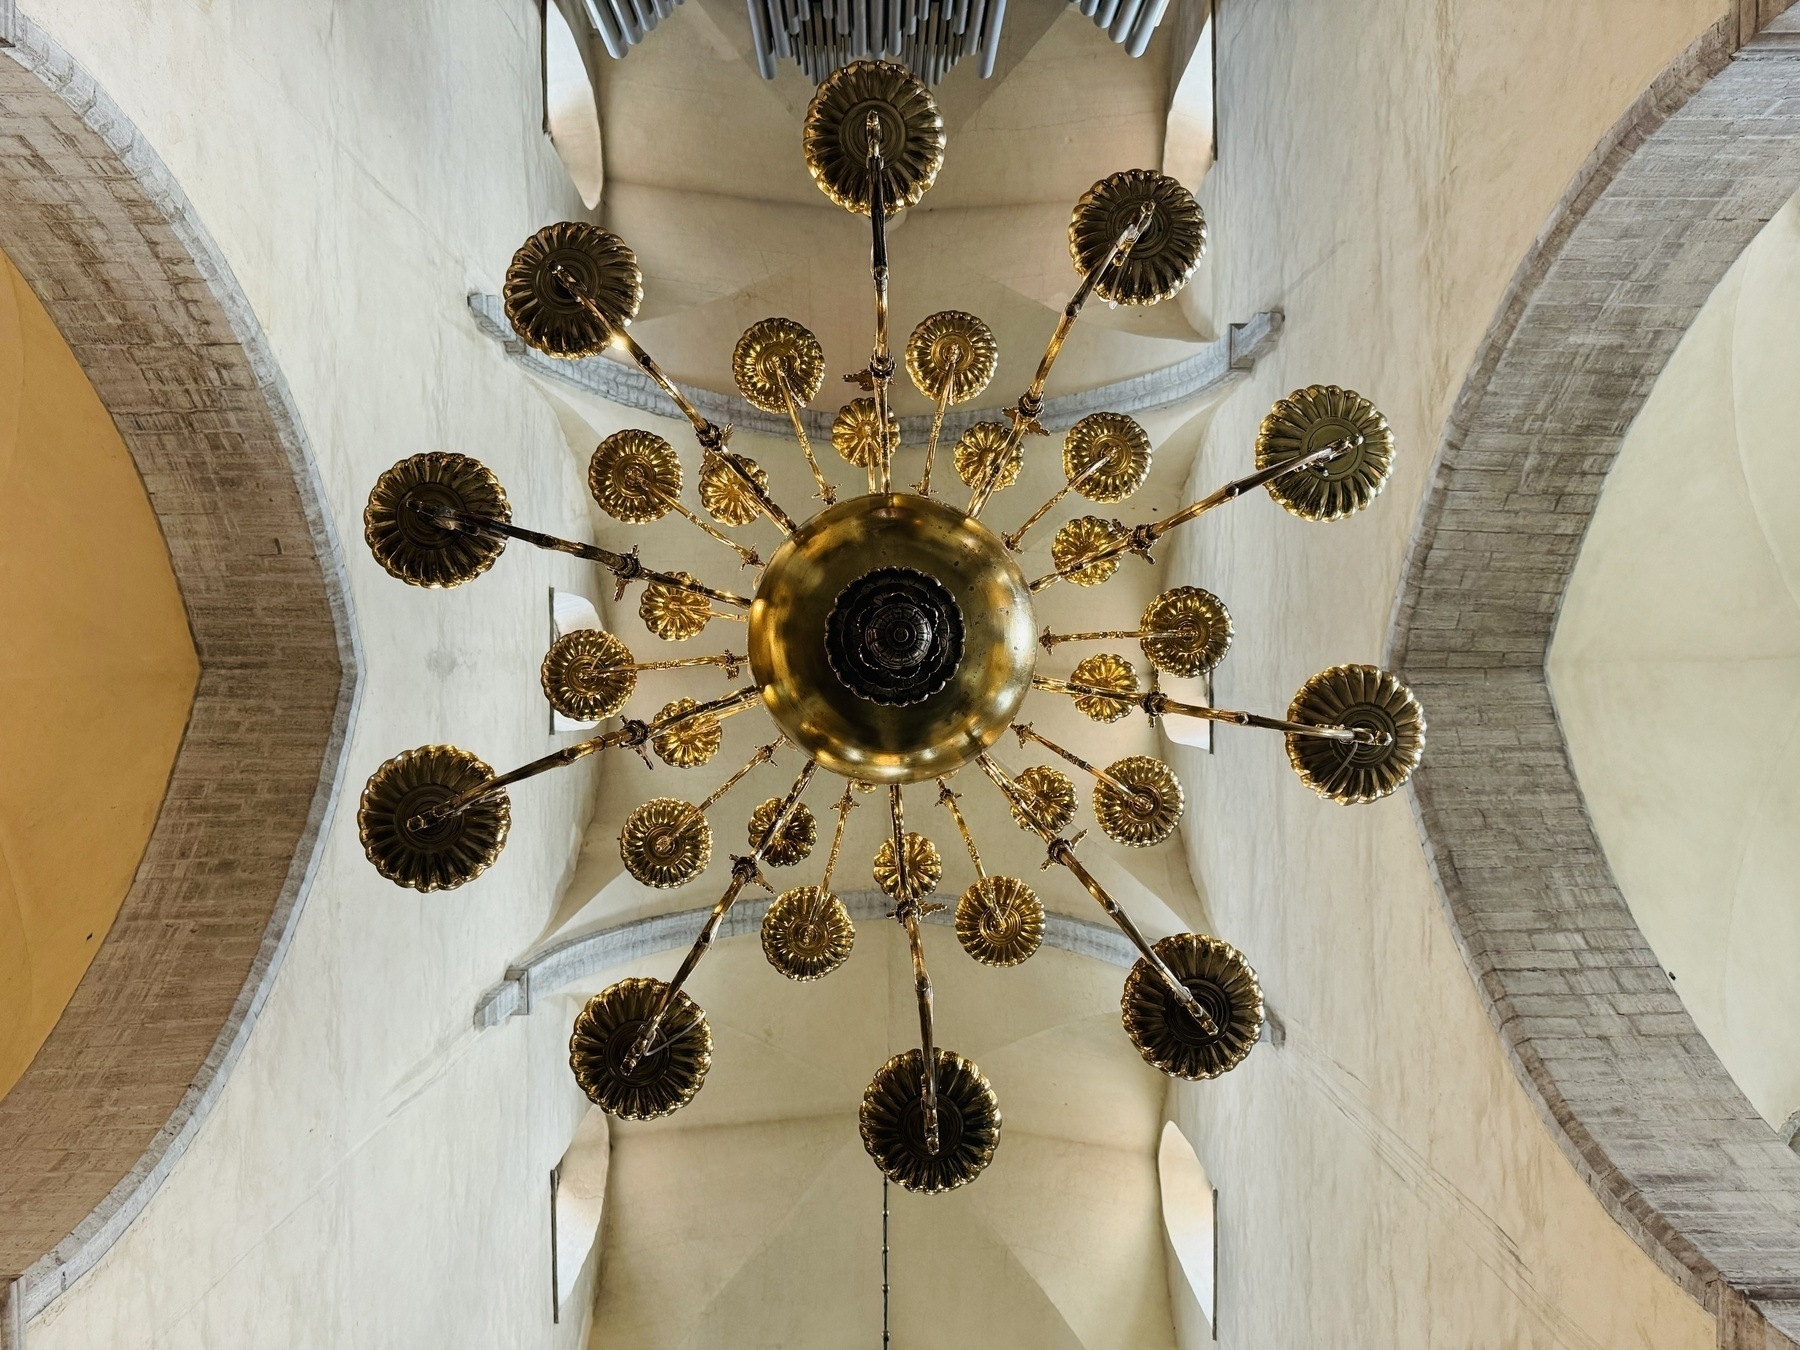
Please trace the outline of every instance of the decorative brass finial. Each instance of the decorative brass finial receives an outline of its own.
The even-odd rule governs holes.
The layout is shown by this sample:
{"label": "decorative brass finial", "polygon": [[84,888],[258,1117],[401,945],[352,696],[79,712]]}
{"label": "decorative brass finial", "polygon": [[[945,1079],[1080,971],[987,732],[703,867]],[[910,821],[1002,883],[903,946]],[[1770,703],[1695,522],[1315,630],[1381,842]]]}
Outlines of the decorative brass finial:
{"label": "decorative brass finial", "polygon": [[1116,722],[1129,714],[1136,705],[1133,699],[1139,688],[1135,668],[1123,657],[1113,653],[1100,653],[1084,659],[1075,666],[1069,678],[1069,683],[1120,695],[1113,699],[1090,693],[1076,693],[1072,700],[1078,711],[1090,719],[1102,723]]}
{"label": "decorative brass finial", "polygon": [[[662,762],[678,768],[698,767],[710,761],[722,746],[723,730],[719,717],[708,714],[684,720],[666,730],[652,733],[651,749]],[[690,698],[681,698],[664,705],[655,718],[658,723],[665,723],[699,707],[698,701]]]}
{"label": "decorative brass finial", "polygon": [[[817,823],[814,814],[804,803],[798,803],[793,809],[783,827],[762,854],[762,860],[772,866],[781,867],[795,865],[809,856],[817,841]],[[769,798],[756,807],[748,823],[748,844],[752,849],[759,843],[784,806],[783,798]]]}
{"label": "decorative brass finial", "polygon": [[1149,305],[1173,297],[1192,276],[1207,246],[1204,216],[1192,195],[1174,179],[1151,170],[1135,169],[1113,174],[1094,184],[1075,205],[1069,229],[1070,247],[1076,270],[1085,277],[1106,259],[1122,231],[1149,205],[1152,213],[1147,227],[1118,263],[1096,281],[1095,292],[1109,302],[1137,305]]}
{"label": "decorative brass finial", "polygon": [[1343,727],[1377,733],[1378,743],[1349,742],[1289,734],[1286,738],[1290,762],[1302,781],[1319,794],[1341,804],[1363,804],[1391,794],[1407,781],[1422,759],[1427,727],[1423,708],[1410,689],[1392,674],[1370,665],[1339,665],[1314,675],[1297,691],[1288,713],[1290,722]]}
{"label": "decorative brass finial", "polygon": [[1052,559],[1057,572],[1076,585],[1087,587],[1103,584],[1113,576],[1119,565],[1119,556],[1102,558],[1090,563],[1083,562],[1119,542],[1128,532],[1120,523],[1089,515],[1071,520],[1059,529],[1052,543]]}
{"label": "decorative brass finial", "polygon": [[[871,398],[858,398],[841,408],[833,422],[831,433],[833,445],[843,459],[854,466],[867,469],[881,461],[883,450],[877,436],[877,413],[875,400]],[[890,414],[887,421],[889,451],[898,446],[900,435],[899,421]]]}
{"label": "decorative brass finial", "polygon": [[[754,522],[762,513],[762,508],[755,494],[747,488],[724,456],[713,454],[707,456],[699,474],[699,492],[702,504],[715,519],[732,526],[743,526]],[[749,476],[761,493],[767,495],[769,483],[766,471],[752,460],[737,455],[735,465]]]}
{"label": "decorative brass finial", "polygon": [[[589,223],[568,221],[549,225],[532,235],[514,255],[506,275],[503,291],[506,315],[517,335],[531,347],[552,356],[571,359],[597,355],[635,317],[642,299],[641,272],[634,254],[616,235]],[[561,277],[567,275],[593,304],[597,316]]]}
{"label": "decorative brass finial", "polygon": [[1237,950],[1223,940],[1199,934],[1183,933],[1164,937],[1153,948],[1212,1021],[1214,1029],[1207,1031],[1180,1006],[1161,976],[1145,958],[1137,961],[1126,981],[1121,1000],[1122,1021],[1128,1036],[1147,1062],[1168,1075],[1193,1080],[1215,1078],[1241,1063],[1254,1045],[1264,1020],[1263,998],[1255,973]]}
{"label": "decorative brass finial", "polygon": [[1017,445],[1011,442],[1008,427],[1001,422],[983,421],[970,426],[959,438],[953,449],[953,460],[959,479],[968,487],[979,490],[991,474],[995,477],[992,489],[996,491],[1010,486],[1017,480],[1022,464],[1022,454]]}
{"label": "decorative brass finial", "polygon": [[554,643],[541,665],[540,680],[546,697],[557,712],[574,721],[597,721],[616,714],[627,704],[638,682],[633,655],[619,638],[603,630],[581,629],[565,635]]}
{"label": "decorative brass finial", "polygon": [[[650,582],[645,587],[639,603],[639,618],[653,635],[668,641],[683,641],[698,635],[715,615],[707,596],[660,582]],[[690,573],[683,571],[672,574],[685,580],[695,580]]]}
{"label": "decorative brass finial", "polygon": [[1122,413],[1102,412],[1085,416],[1072,427],[1065,438],[1063,461],[1065,477],[1079,495],[1098,504],[1114,504],[1126,500],[1142,486],[1151,467],[1152,449],[1147,431],[1134,419]]}
{"label": "decorative brass finial", "polygon": [[997,365],[997,344],[989,326],[976,316],[962,311],[948,310],[930,314],[915,327],[906,344],[905,359],[908,373],[917,390],[927,398],[937,400],[948,384],[945,400],[950,405],[962,404],[982,392],[991,380]]}
{"label": "decorative brass finial", "polygon": [[1194,677],[1206,674],[1216,666],[1228,650],[1232,636],[1231,618],[1221,600],[1199,587],[1181,586],[1160,593],[1146,608],[1141,619],[1141,649],[1156,668],[1175,676]]}
{"label": "decorative brass finial", "polygon": [[[904,899],[916,901],[934,892],[942,876],[942,858],[934,842],[915,832],[905,832],[904,841],[907,886]],[[900,893],[893,841],[889,839],[883,842],[876,853],[873,864],[873,877],[879,887],[890,899],[898,901],[903,898]]]}
{"label": "decorative brass finial", "polygon": [[1347,442],[1349,447],[1319,465],[1277,477],[1266,485],[1271,496],[1291,513],[1314,522],[1339,520],[1366,507],[1383,489],[1391,472],[1395,451],[1394,436],[1385,417],[1361,394],[1335,386],[1311,385],[1278,401],[1262,422],[1256,445],[1256,465],[1259,470],[1272,468],[1337,442]]}
{"label": "decorative brass finial", "polygon": [[[1106,767],[1106,777],[1096,782],[1093,794],[1093,812],[1104,833],[1116,842],[1137,848],[1159,844],[1170,836],[1178,824],[1183,807],[1183,793],[1176,775],[1163,761],[1144,756],[1128,756]],[[1122,793],[1107,777],[1130,790]]]}
{"label": "decorative brass finial", "polygon": [[510,803],[504,791],[495,791],[445,818],[427,823],[416,818],[495,777],[490,766],[468,752],[450,745],[427,745],[390,758],[371,775],[361,797],[358,814],[359,834],[369,861],[390,881],[423,892],[456,888],[476,878],[496,860],[506,841],[510,823]]}
{"label": "decorative brass finial", "polygon": [[817,980],[837,969],[850,955],[856,932],[841,899],[819,886],[802,886],[785,891],[770,906],[761,925],[761,941],[766,960],[787,978],[801,982]]}
{"label": "decorative brass finial", "polygon": [[921,1051],[913,1049],[891,1058],[875,1076],[864,1095],[858,1118],[865,1148],[885,1175],[909,1191],[935,1195],[971,1182],[990,1163],[1000,1138],[1001,1118],[997,1096],[977,1065],[952,1051],[937,1050],[936,1098],[937,1150],[927,1149]]}
{"label": "decorative brass finial", "polygon": [[[1073,820],[1077,799],[1073,780],[1061,771],[1048,766],[1035,765],[1022,770],[1013,781],[1032,815],[1053,833],[1059,833]],[[1015,802],[1010,810],[1021,829],[1032,830],[1037,828]]]}
{"label": "decorative brass finial", "polygon": [[964,892],[955,911],[955,929],[959,943],[973,959],[988,966],[1007,967],[1019,964],[1031,956],[1041,944],[1044,926],[1044,906],[1029,886],[1018,879],[1002,876],[990,876],[979,879]]}
{"label": "decorative brass finial", "polygon": [[630,1120],[648,1120],[673,1113],[692,1100],[702,1085],[711,1063],[712,1039],[705,1013],[683,992],[677,991],[659,1026],[655,1045],[632,1062],[629,1058],[642,1029],[662,1003],[668,986],[658,979],[630,978],[608,987],[590,999],[575,1021],[570,1043],[570,1065],[577,1082],[590,1101],[611,1115]]}
{"label": "decorative brass finial", "polygon": [[818,395],[826,369],[822,347],[813,332],[789,318],[771,317],[751,325],[740,337],[733,353],[733,375],[738,388],[745,399],[766,413],[785,414],[788,410],[788,393],[802,406]]}
{"label": "decorative brass finial", "polygon": [[451,510],[510,522],[510,507],[498,479],[480,462],[460,454],[429,452],[400,461],[380,476],[369,497],[364,512],[365,540],[377,562],[393,577],[412,585],[442,589],[463,584],[484,573],[502,553],[506,539],[438,523],[438,512]]}
{"label": "decorative brass finial", "polygon": [[818,87],[805,116],[802,145],[809,170],[822,191],[835,203],[857,214],[869,215],[871,195],[868,165],[872,123],[877,129],[883,167],[883,198],[890,215],[915,205],[931,186],[943,162],[945,134],[941,115],[929,91],[903,64],[858,59],[836,70]]}
{"label": "decorative brass finial", "polygon": [[675,888],[692,880],[707,868],[712,854],[712,831],[703,813],[693,804],[676,798],[658,797],[641,804],[628,817],[620,835],[620,855],[628,872],[641,883],[656,888]]}

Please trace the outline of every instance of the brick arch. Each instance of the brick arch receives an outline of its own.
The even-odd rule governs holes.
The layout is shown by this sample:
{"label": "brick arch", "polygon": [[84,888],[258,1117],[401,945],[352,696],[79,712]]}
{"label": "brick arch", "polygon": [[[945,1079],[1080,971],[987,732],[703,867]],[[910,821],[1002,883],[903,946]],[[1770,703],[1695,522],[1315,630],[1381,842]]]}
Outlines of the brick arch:
{"label": "brick arch", "polygon": [[1418,823],[1453,930],[1519,1078],[1566,1154],[1616,1220],[1655,1261],[1720,1319],[1720,1346],[1757,1347],[1800,1336],[1800,1164],[1745,1099],[1692,1022],[1631,915],[1595,837],[1564,744],[1544,669],[1559,607],[1607,471],[1644,399],[1719,278],[1800,184],[1800,8],[1777,18],[1789,1],[1738,0],[1729,15],[1664,72],[1593,153],[1518,270],[1446,427],[1397,604],[1388,657],[1417,689],[1432,718],[1432,746],[1414,784]]}
{"label": "brick arch", "polygon": [[342,565],[299,421],[248,301],[168,172],[118,108],[43,32],[0,2],[0,242],[62,332],[133,456],[167,544],[201,666],[192,713],[151,837],[121,911],[50,1037],[0,1108],[0,1283],[13,1327],[35,1314],[88,1268],[146,1203],[215,1100],[260,1009],[303,902],[321,835],[339,789],[358,680],[356,637]]}

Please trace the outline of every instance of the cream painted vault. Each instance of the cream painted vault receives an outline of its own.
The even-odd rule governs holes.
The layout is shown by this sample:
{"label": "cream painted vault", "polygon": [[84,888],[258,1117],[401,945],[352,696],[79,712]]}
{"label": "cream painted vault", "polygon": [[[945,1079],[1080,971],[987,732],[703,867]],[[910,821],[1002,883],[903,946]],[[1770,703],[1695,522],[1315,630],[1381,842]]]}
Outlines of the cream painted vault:
{"label": "cream painted vault", "polygon": [[[616,1132],[592,1314],[551,1322],[548,1177],[586,1109],[563,1061],[573,990],[485,1032],[470,1025],[479,995],[547,938],[704,900],[620,888],[605,846],[644,771],[622,760],[539,780],[515,792],[513,835],[499,864],[467,889],[424,897],[383,884],[361,855],[351,793],[337,804],[312,896],[267,1007],[218,1107],[141,1218],[28,1332],[38,1347],[519,1347],[869,1344],[878,1176],[846,1133],[858,1081],[912,1034],[895,1012],[897,950],[878,924],[834,985],[786,987],[743,941],[703,972],[709,1011],[726,1028],[713,1081],[683,1118]],[[1304,791],[1273,736],[1222,729],[1214,753],[1172,751],[1190,796],[1182,843],[1137,859],[1132,904],[1233,940],[1259,969],[1273,1012],[1270,1037],[1227,1079],[1159,1094],[1116,1025],[1118,970],[1049,950],[999,984],[933,933],[945,1015],[968,1050],[1005,1068],[1009,1130],[992,1173],[960,1195],[898,1204],[897,1343],[1152,1347],[1173,1339],[1153,1165],[1162,1118],[1177,1119],[1219,1191],[1219,1343],[1239,1347],[1705,1347],[1714,1326],[1607,1218],[1535,1117],[1502,1054],[1443,919],[1404,799],[1345,811]],[[610,600],[573,561],[514,547],[472,587],[415,592],[384,576],[360,546],[360,509],[376,474],[403,455],[439,448],[476,454],[499,473],[522,523],[593,538],[579,459],[600,431],[654,421],[538,387],[472,324],[465,295],[497,291],[509,254],[533,227],[585,211],[541,127],[538,14],[529,0],[439,0],[422,10],[330,0],[30,0],[24,8],[103,85],[171,167],[255,305],[315,447],[361,623],[367,678],[349,759],[354,784],[400,748],[451,740],[506,766],[549,750],[537,680],[550,586]],[[1220,157],[1202,189],[1214,243],[1203,286],[1221,322],[1284,309],[1282,345],[1215,405],[1158,413],[1156,506],[1246,470],[1257,423],[1275,397],[1316,380],[1367,392],[1396,426],[1402,460],[1384,498],[1350,523],[1309,527],[1257,497],[1214,516],[1107,602],[1127,612],[1163,582],[1205,584],[1231,606],[1239,636],[1216,682],[1220,702],[1279,712],[1306,675],[1336,661],[1377,661],[1404,549],[1449,404],[1513,268],[1583,157],[1647,82],[1720,13],[1713,0],[1523,0],[1426,7],[1401,0],[1224,3],[1219,16]],[[763,305],[814,289],[821,334],[865,306],[854,239],[802,274],[780,241],[756,264],[789,288],[739,294],[746,259],[791,218],[830,220],[794,183],[799,111],[790,71],[736,127],[731,81],[755,82],[740,10],[692,0],[602,80],[603,218],[626,232],[652,265],[644,339],[666,339],[701,376]],[[947,190],[937,225],[917,212],[895,241],[960,229],[990,271],[966,292],[947,268],[903,303],[995,303],[1005,323],[1001,384],[1020,384],[1072,274],[1048,263],[1074,193],[1103,171],[1157,158],[1163,77],[1043,0],[1008,13],[1012,93],[971,89],[972,68],[951,73],[951,165],[1007,162],[1011,174]],[[1052,394],[1191,350],[1185,311],[1168,306],[1151,333],[1114,329]],[[929,1274],[967,1256],[992,1284],[955,1304],[957,1341],[923,1318]],[[725,552],[676,521],[637,535],[647,554],[732,571]],[[742,146],[787,119],[789,140],[692,176],[663,145]],[[806,494],[792,451],[746,437],[792,502]],[[817,1276],[860,1245],[863,1284],[813,1300]],[[814,1085],[791,1112],[765,1107],[782,1072]],[[1131,114],[1113,129],[1072,115],[1111,101]],[[707,88],[696,94],[678,57],[704,49]],[[745,1076],[780,1044],[799,1048],[759,1083]],[[1105,1155],[1116,1182],[1096,1196],[1089,1158]],[[1010,838],[995,865],[1033,866]]]}
{"label": "cream painted vault", "polygon": [[1800,369],[1800,199],[1773,218],[1718,286],[1669,363],[1633,425],[1601,496],[1566,596],[1549,662],[1558,711],[1589,811],[1626,900],[1694,1021],[1751,1102],[1773,1127],[1800,1110],[1800,1039],[1794,1035],[1793,992],[1800,956],[1800,771],[1794,759],[1800,712],[1800,445],[1790,408]]}

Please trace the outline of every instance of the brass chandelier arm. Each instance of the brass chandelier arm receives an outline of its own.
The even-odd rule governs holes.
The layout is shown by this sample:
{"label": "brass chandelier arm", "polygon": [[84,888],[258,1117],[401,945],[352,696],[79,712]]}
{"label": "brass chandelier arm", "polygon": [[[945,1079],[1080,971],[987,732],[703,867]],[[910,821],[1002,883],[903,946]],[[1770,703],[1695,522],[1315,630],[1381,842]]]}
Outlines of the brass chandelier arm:
{"label": "brass chandelier arm", "polygon": [[951,789],[946,779],[940,777],[937,782],[940,789],[937,804],[946,808],[951,814],[964,842],[978,880],[985,880],[987,875],[966,821],[958,805],[959,795]]}
{"label": "brass chandelier arm", "polygon": [[1002,541],[1009,550],[1017,552],[1026,533],[1039,522],[1070,492],[1109,466],[1108,460],[1103,457],[1097,459],[1073,478],[1068,479],[1048,500],[1011,533],[1002,537]]}
{"label": "brass chandelier arm", "polygon": [[1136,219],[1121,232],[1104,260],[1086,275],[1067,304],[1047,345],[1031,384],[1008,414],[1012,424],[1005,447],[995,458],[986,479],[976,491],[968,514],[978,518],[997,485],[999,468],[1019,446],[1028,431],[1043,431],[1036,421],[1042,410],[1044,389],[1053,366],[1083,306],[1104,273],[1122,259],[1153,221],[1154,208],[1146,202]]}
{"label": "brass chandelier arm", "polygon": [[[1111,787],[1126,798],[1134,799],[1144,795],[1117,778],[1037,733],[1030,723],[1017,723],[1012,727],[1022,746],[1029,742],[1036,742],[1071,764]],[[1117,700],[1117,694],[1103,694],[1103,696]]]}
{"label": "brass chandelier arm", "polygon": [[1341,454],[1359,447],[1363,439],[1359,436],[1332,442],[1294,460],[1271,466],[1227,483],[1209,495],[1159,520],[1138,525],[1114,542],[1032,582],[1029,589],[1034,593],[1074,573],[1133,551],[1151,562],[1150,551],[1163,535],[1219,506],[1287,474],[1318,467]]}
{"label": "brass chandelier arm", "polygon": [[628,664],[593,668],[592,674],[597,675],[617,673],[629,671],[637,673],[704,666],[719,666],[725,670],[729,678],[733,678],[747,661],[745,657],[727,651],[715,655],[646,662],[635,662]]}
{"label": "brass chandelier arm", "polygon": [[[1235,725],[1273,730],[1286,734],[1358,744],[1385,747],[1394,741],[1391,733],[1370,728],[1357,728],[1295,722],[1243,711],[1215,708],[1181,702],[1156,689],[1135,697],[1076,682],[1034,677],[1034,688],[1074,696],[1096,697],[1134,704],[1153,721],[1161,716],[1181,716]],[[1027,726],[1018,732],[1022,740],[1027,736],[1049,745]],[[1088,767],[1065,752],[1058,752],[1080,767]]]}
{"label": "brass chandelier arm", "polygon": [[802,418],[802,404],[796,396],[787,376],[784,363],[777,362],[773,365],[775,378],[781,389],[797,440],[819,490],[816,495],[828,505],[834,504],[836,500],[835,488],[825,477],[812,449]]}
{"label": "brass chandelier arm", "polygon": [[644,567],[634,551],[622,554],[594,545],[584,544],[520,527],[495,517],[443,507],[433,508],[421,506],[414,508],[441,526],[476,533],[487,533],[515,539],[549,551],[561,552],[600,564],[616,577],[619,597],[627,584],[638,581],[652,582],[703,595],[718,602],[747,610],[752,603],[748,597],[707,586],[693,579]]}
{"label": "brass chandelier arm", "polygon": [[933,418],[928,440],[922,476],[916,488],[917,495],[930,496],[930,483],[933,465],[945,415],[955,386],[958,368],[963,357],[959,348],[951,352],[947,361],[947,368],[936,397]]}
{"label": "brass chandelier arm", "polygon": [[889,349],[889,267],[886,236],[886,171],[881,145],[881,118],[873,109],[867,114],[866,125],[871,227],[871,275],[875,304],[875,333],[871,359],[865,372],[845,378],[873,392],[879,441],[877,460],[871,467],[872,491],[891,492],[893,454],[897,447],[888,444],[886,434],[889,412],[889,387],[896,365]]}
{"label": "brass chandelier arm", "polygon": [[670,398],[691,424],[702,447],[710,449],[722,446],[729,437],[729,428],[720,428],[705,419],[655,361],[622,324],[615,322],[569,269],[558,263],[551,266],[551,275],[611,336],[616,343],[626,349],[636,363]]}
{"label": "brass chandelier arm", "polygon": [[735,772],[710,794],[696,805],[696,810],[703,813],[715,805],[752,771],[761,764],[771,761],[776,753],[786,742],[785,736],[779,736],[775,740],[760,747],[739,770]]}
{"label": "brass chandelier arm", "polygon": [[897,913],[907,932],[913,965],[922,1049],[921,1073],[923,1134],[926,1152],[935,1157],[941,1151],[937,1094],[937,1058],[934,1040],[934,1012],[933,989],[925,958],[920,927],[921,906],[918,901],[903,900]]}
{"label": "brass chandelier arm", "polygon": [[731,880],[710,914],[672,981],[665,988],[657,1008],[645,1022],[631,1051],[623,1058],[622,1069],[627,1074],[633,1073],[643,1057],[658,1048],[657,1038],[664,1020],[688,978],[715,941],[718,930],[746,885],[754,880],[765,886],[759,864],[764,853],[781,833],[817,767],[813,760],[808,759],[775,816],[750,855],[734,857]]}
{"label": "brass chandelier arm", "polygon": [[504,774],[494,776],[441,803],[411,817],[405,822],[406,828],[415,832],[422,832],[461,813],[478,802],[516,783],[571,764],[594,753],[621,746],[640,749],[649,738],[650,727],[641,721],[627,720],[619,728],[532,761]]}
{"label": "brass chandelier arm", "polygon": [[652,722],[647,729],[651,737],[673,730],[691,721],[708,716],[713,716],[721,720],[760,702],[760,689],[753,685],[713,700],[697,704],[693,707]]}
{"label": "brass chandelier arm", "polygon": [[976,760],[983,770],[1046,843],[1048,851],[1046,866],[1054,863],[1067,869],[1099,905],[1156,973],[1185,1012],[1192,1016],[1206,1035],[1217,1035],[1217,1024],[1136,927],[1128,915],[1076,857],[1071,842],[1055,834],[1036,814],[1030,802],[995,761],[985,753]]}
{"label": "brass chandelier arm", "polygon": [[839,855],[848,816],[857,804],[852,788],[847,781],[843,795],[834,805],[833,809],[838,813],[838,819],[819,889],[823,893],[830,895],[830,883]]}
{"label": "brass chandelier arm", "polygon": [[729,537],[675,497],[658,493],[659,497],[685,519],[715,540],[736,552],[745,566],[760,568],[763,564],[756,550]]}
{"label": "brass chandelier arm", "polygon": [[[1047,626],[1039,638],[1039,644],[1048,652],[1061,643],[1109,640],[1140,639],[1152,630],[1143,629],[1084,632],[1056,634]],[[1069,685],[1068,689],[1059,688],[1056,692],[1088,692],[1084,689]]]}

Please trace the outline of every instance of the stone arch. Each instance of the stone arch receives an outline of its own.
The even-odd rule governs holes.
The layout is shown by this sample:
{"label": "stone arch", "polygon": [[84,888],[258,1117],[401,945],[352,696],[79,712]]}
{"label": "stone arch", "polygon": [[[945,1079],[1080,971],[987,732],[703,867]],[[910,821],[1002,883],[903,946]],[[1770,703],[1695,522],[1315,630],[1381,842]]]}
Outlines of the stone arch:
{"label": "stone arch", "polygon": [[8,1220],[0,1232],[0,1288],[12,1282],[7,1315],[20,1326],[91,1266],[148,1201],[217,1097],[262,1005],[293,931],[338,792],[359,677],[355,632],[343,567],[299,420],[248,300],[167,170],[117,106],[43,31],[0,5],[0,47],[0,241],[73,350],[134,460],[166,542],[201,666],[193,709],[150,840],[117,918],[49,1038],[0,1107],[0,1192]]}
{"label": "stone arch", "polygon": [[1550,697],[1545,664],[1558,610],[1604,479],[1629,425],[1717,280],[1800,184],[1800,10],[1777,18],[1781,0],[1743,0],[1654,82],[1590,156],[1517,272],[1447,423],[1398,600],[1388,653],[1431,710],[1433,747],[1414,784],[1418,824],[1455,935],[1521,1081],[1567,1155],[1615,1219],[1681,1286],[1721,1317],[1721,1345],[1763,1345],[1745,1319],[1800,1337],[1800,1163],[1747,1103],[1688,1016],[1621,896],[1587,816]]}

